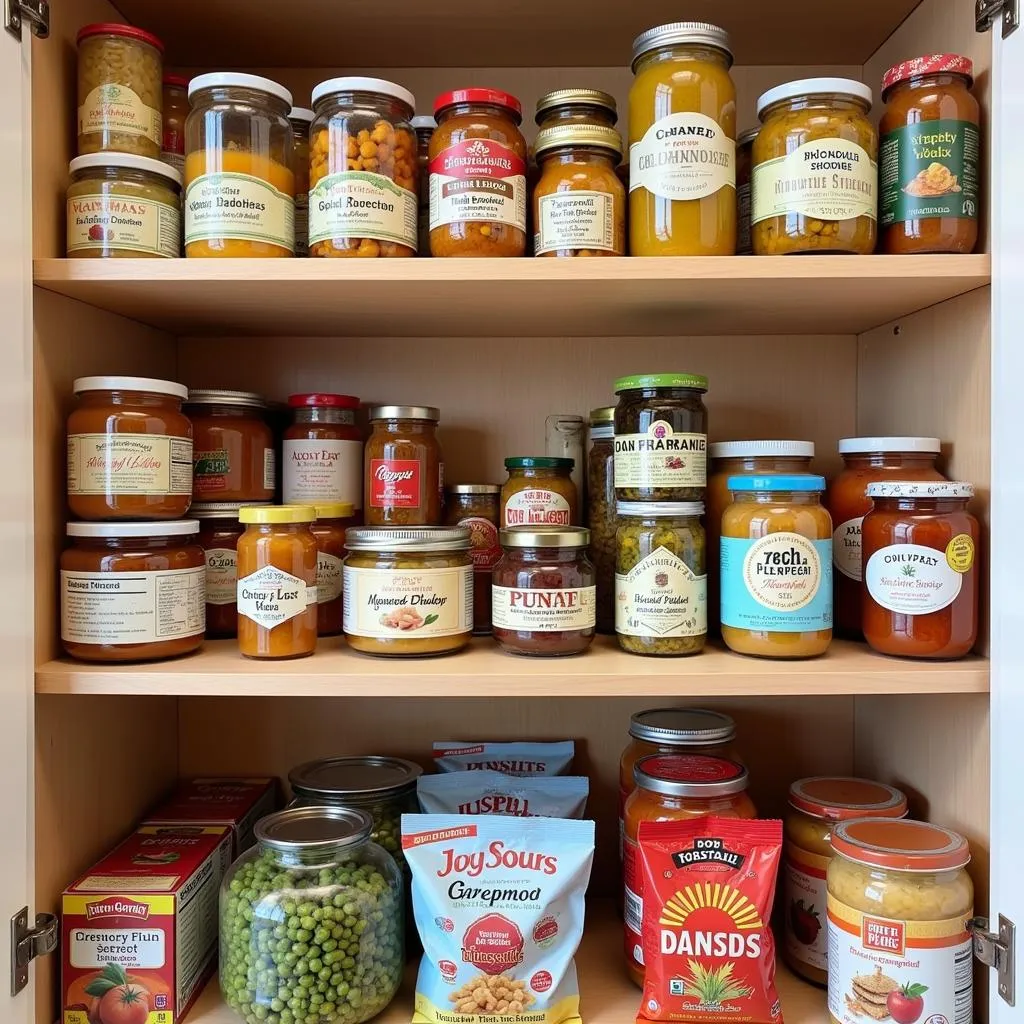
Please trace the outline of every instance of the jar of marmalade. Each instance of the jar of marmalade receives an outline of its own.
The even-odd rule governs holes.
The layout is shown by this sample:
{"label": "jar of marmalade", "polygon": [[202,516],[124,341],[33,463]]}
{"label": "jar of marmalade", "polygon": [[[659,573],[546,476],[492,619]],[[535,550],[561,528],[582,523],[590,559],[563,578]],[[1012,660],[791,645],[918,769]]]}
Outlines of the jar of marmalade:
{"label": "jar of marmalade", "polygon": [[365,523],[369,526],[437,526],[441,521],[443,490],[443,463],[441,449],[436,432],[441,412],[435,407],[390,405],[372,407],[369,411],[372,430],[364,451]]}

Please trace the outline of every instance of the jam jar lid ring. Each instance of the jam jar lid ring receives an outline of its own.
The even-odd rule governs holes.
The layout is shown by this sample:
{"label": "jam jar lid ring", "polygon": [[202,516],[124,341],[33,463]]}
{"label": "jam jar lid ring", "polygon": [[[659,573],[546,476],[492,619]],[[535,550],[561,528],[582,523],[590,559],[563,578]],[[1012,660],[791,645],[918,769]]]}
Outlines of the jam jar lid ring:
{"label": "jam jar lid ring", "polygon": [[635,374],[622,377],[615,380],[614,391],[618,395],[625,391],[665,388],[690,389],[704,392],[708,391],[708,378],[704,375],[685,373],[654,373],[652,374]]}
{"label": "jam jar lid ring", "polygon": [[188,388],[176,382],[153,378],[115,375],[77,377],[73,382],[73,390],[76,395],[96,391],[127,391],[166,395],[186,401],[189,393]]}
{"label": "jam jar lid ring", "polygon": [[398,757],[383,755],[352,755],[317,759],[306,762],[291,769],[288,774],[289,783],[295,795],[330,800],[381,798],[400,795],[415,789],[417,780],[423,773],[422,768],[414,762]]}
{"label": "jam jar lid ring", "polygon": [[683,44],[710,46],[720,50],[726,54],[731,67],[733,59],[729,34],[725,29],[710,23],[697,21],[684,21],[668,23],[648,29],[635,38],[632,45],[632,66],[634,70],[640,57],[646,53],[666,45]]}
{"label": "jam jar lid ring", "polygon": [[696,745],[717,745],[734,740],[736,733],[735,723],[731,717],[723,713],[711,710],[695,708],[654,708],[632,714],[628,733],[635,738],[651,742],[691,746]]}
{"label": "jam jar lid ring", "polygon": [[415,115],[410,122],[415,131],[426,130],[435,130],[437,126],[435,118],[431,115]]}
{"label": "jam jar lid ring", "polygon": [[605,126],[584,124],[564,124],[542,129],[536,136],[534,147],[535,157],[539,160],[542,155],[559,148],[570,146],[588,146],[606,150],[620,160],[623,154],[623,145],[620,133],[614,128]]}
{"label": "jam jar lid ring", "polygon": [[762,491],[823,492],[826,486],[824,478],[820,475],[776,474],[760,476],[730,476],[727,481],[728,489],[735,492],[758,492]]}
{"label": "jam jar lid ring", "polygon": [[801,98],[826,95],[837,95],[865,102],[870,112],[873,101],[873,94],[870,86],[856,80],[838,77],[821,77],[800,79],[778,85],[762,93],[757,102],[757,113],[761,119],[768,108],[780,102]]}
{"label": "jam jar lid ring", "polygon": [[748,769],[733,759],[687,753],[682,754],[652,754],[639,759],[634,766],[634,780],[639,787],[668,796],[708,798],[735,794],[746,790],[748,785]]}
{"label": "jam jar lid ring", "polygon": [[368,417],[370,421],[381,420],[422,420],[436,423],[440,421],[440,411],[437,407],[408,405],[380,405],[370,407],[368,411]]}
{"label": "jam jar lid ring", "polygon": [[408,552],[467,551],[471,545],[471,532],[469,528],[460,526],[448,527],[361,527],[350,527],[346,532],[346,548],[350,551],[383,552],[397,551]]}
{"label": "jam jar lid ring", "polygon": [[315,113],[311,108],[297,107],[292,107],[288,115],[288,121],[297,122],[307,127],[315,118]]}
{"label": "jam jar lid ring", "polygon": [[907,818],[866,817],[853,819],[837,824],[832,831],[831,842],[833,850],[848,859],[864,865],[913,872],[931,872],[963,868],[971,859],[969,844],[965,838],[958,833],[940,826]]}
{"label": "jam jar lid ring", "polygon": [[303,806],[277,811],[260,819],[255,825],[254,837],[263,845],[282,852],[295,853],[341,849],[364,842],[371,836],[374,822],[368,812],[355,808],[328,806]]}
{"label": "jam jar lid ring", "polygon": [[973,60],[965,56],[949,53],[935,53],[921,56],[892,66],[882,76],[882,97],[886,99],[886,94],[893,86],[916,77],[946,73],[960,75],[968,79],[968,85],[973,84],[974,78]]}
{"label": "jam jar lid ring", "polygon": [[685,517],[698,517],[703,515],[705,511],[705,506],[704,502],[616,501],[616,511],[618,515],[632,518]]}
{"label": "jam jar lid ring", "polygon": [[801,458],[812,458],[816,454],[814,441],[762,439],[764,440],[742,440],[715,442],[708,445],[708,456],[713,459],[722,458],[786,457]]}
{"label": "jam jar lid ring", "polygon": [[569,105],[583,105],[601,108],[609,112],[616,117],[618,113],[616,99],[610,94],[596,88],[559,88],[542,95],[537,101],[535,109],[535,120],[538,125],[543,119],[542,114],[560,106]]}
{"label": "jam jar lid ring", "polygon": [[243,501],[241,502],[223,502],[193,503],[189,509],[189,515],[201,519],[229,519],[237,521],[239,511],[244,507],[269,507],[273,502],[259,502]]}
{"label": "jam jar lid ring", "polygon": [[589,546],[591,531],[585,527],[550,525],[536,525],[500,529],[499,534],[499,541],[503,547],[519,549],[540,548],[568,548],[581,549]]}
{"label": "jam jar lid ring", "polygon": [[941,442],[938,437],[892,436],[869,436],[861,437],[842,438],[838,441],[837,450],[840,455],[851,454],[913,453],[937,454],[941,453]]}
{"label": "jam jar lid ring", "polygon": [[155,35],[138,27],[121,23],[113,23],[106,22],[88,24],[77,31],[76,44],[80,44],[84,39],[98,35],[113,35],[137,40],[146,43],[155,48],[162,54],[165,48],[161,40]]}
{"label": "jam jar lid ring", "polygon": [[946,499],[969,499],[974,497],[975,489],[971,483],[960,481],[905,481],[893,480],[868,483],[864,492],[869,498]]}
{"label": "jam jar lid ring", "polygon": [[437,96],[434,103],[435,116],[445,109],[455,105],[477,103],[505,108],[511,114],[517,125],[522,121],[522,107],[518,98],[511,94],[500,90],[482,87],[470,87],[447,91]]}
{"label": "jam jar lid ring", "polygon": [[227,389],[195,389],[190,391],[186,405],[190,406],[199,405],[221,405],[234,406],[264,410],[268,408],[268,404],[265,398],[258,393],[239,391]]}
{"label": "jam jar lid ring", "polygon": [[191,519],[168,521],[87,523],[89,522],[70,522],[66,524],[66,534],[70,537],[99,538],[133,538],[190,536],[198,533],[200,528],[199,521]]}
{"label": "jam jar lid ring", "polygon": [[516,469],[544,469],[571,470],[575,464],[575,460],[570,458],[547,456],[526,456],[522,457],[509,457],[504,460],[505,468],[509,470]]}
{"label": "jam jar lid ring", "polygon": [[291,394],[286,401],[290,408],[316,407],[323,407],[349,409],[358,409],[361,401],[354,396],[339,394],[316,392],[312,393]]}
{"label": "jam jar lid ring", "polygon": [[258,505],[247,503],[239,511],[239,522],[247,524],[280,525],[310,523],[316,520],[316,509],[311,505],[300,504],[288,505]]}
{"label": "jam jar lid ring", "polygon": [[789,788],[788,803],[794,808],[812,817],[823,820],[839,821],[857,817],[903,817],[907,812],[907,798],[901,790],[885,784],[862,778],[842,776],[816,776],[795,780]]}
{"label": "jam jar lid ring", "polygon": [[456,495],[492,495],[496,496],[500,494],[501,489],[500,485],[488,483],[465,483],[447,485],[445,489],[447,494]]}

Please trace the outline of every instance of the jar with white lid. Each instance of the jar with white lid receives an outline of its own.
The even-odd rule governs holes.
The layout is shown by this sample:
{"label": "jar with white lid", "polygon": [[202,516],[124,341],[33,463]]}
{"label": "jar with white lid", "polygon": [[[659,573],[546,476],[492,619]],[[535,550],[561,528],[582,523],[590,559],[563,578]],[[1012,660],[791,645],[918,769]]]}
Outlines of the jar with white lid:
{"label": "jar with white lid", "polygon": [[289,121],[292,127],[293,139],[295,183],[295,256],[304,257],[308,255],[308,206],[310,151],[310,127],[314,117],[314,112],[307,108],[293,107],[289,114]]}

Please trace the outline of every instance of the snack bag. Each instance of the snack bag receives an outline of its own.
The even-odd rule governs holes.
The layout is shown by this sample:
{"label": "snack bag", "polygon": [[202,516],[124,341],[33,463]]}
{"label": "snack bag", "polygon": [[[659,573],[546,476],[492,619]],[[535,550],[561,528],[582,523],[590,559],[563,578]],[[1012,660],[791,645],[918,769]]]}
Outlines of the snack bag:
{"label": "snack bag", "polygon": [[417,782],[417,792],[421,810],[425,813],[477,814],[583,819],[589,790],[589,779],[578,776],[536,776],[516,777],[489,770],[421,776]]}
{"label": "snack bag", "polygon": [[411,871],[414,917],[424,950],[417,978],[413,1024],[494,1024],[504,1019],[514,1024],[580,1024],[578,986],[574,960],[584,926],[584,896],[590,877],[595,838],[594,822],[545,818],[406,814],[402,818],[402,846]]}
{"label": "snack bag", "polygon": [[686,821],[640,822],[638,840],[644,883],[643,916],[644,990],[636,1022],[703,1022],[742,1021],[746,1024],[782,1024],[781,1008],[775,985],[775,949],[770,920],[783,839],[781,821],[729,819],[706,816]]}
{"label": "snack bag", "polygon": [[443,773],[464,771],[489,770],[517,776],[569,774],[574,756],[574,741],[568,740],[557,742],[469,742],[438,741],[433,744],[433,756],[438,771]]}

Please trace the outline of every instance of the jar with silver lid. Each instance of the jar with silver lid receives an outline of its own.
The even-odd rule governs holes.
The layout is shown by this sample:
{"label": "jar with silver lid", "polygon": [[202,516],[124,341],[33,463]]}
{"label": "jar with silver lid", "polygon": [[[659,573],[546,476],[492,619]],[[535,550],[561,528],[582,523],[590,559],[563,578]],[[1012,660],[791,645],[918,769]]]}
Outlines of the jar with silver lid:
{"label": "jar with silver lid", "polygon": [[364,519],[368,526],[436,526],[442,522],[443,489],[443,458],[436,431],[441,412],[435,407],[411,405],[388,405],[370,407],[371,434],[364,448]]}

